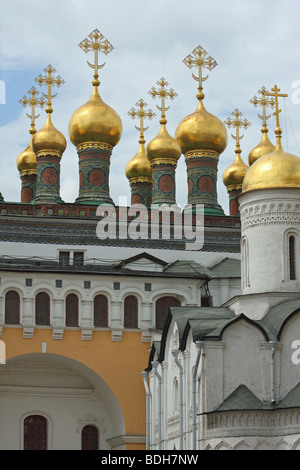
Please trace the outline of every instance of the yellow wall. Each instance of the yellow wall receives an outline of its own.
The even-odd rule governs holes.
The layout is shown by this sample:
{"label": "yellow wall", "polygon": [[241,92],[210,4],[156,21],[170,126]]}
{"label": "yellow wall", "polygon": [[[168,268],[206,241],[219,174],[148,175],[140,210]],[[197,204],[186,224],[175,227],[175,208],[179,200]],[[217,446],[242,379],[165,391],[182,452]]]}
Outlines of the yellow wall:
{"label": "yellow wall", "polygon": [[[64,330],[63,340],[52,340],[52,329],[35,329],[33,339],[23,339],[23,328],[14,328],[4,327],[2,338],[6,346],[6,360],[25,354],[42,352],[41,342],[47,342],[47,354],[55,354],[67,357],[86,365],[101,377],[110,388],[120,405],[124,417],[127,435],[145,435],[145,391],[141,374],[148,362],[148,351],[150,344],[141,342],[141,332],[123,332],[122,341],[118,342],[111,341],[111,331],[99,331],[93,332],[92,341],[81,341],[81,330]],[[130,443],[126,445],[126,449],[140,449],[145,446]]]}

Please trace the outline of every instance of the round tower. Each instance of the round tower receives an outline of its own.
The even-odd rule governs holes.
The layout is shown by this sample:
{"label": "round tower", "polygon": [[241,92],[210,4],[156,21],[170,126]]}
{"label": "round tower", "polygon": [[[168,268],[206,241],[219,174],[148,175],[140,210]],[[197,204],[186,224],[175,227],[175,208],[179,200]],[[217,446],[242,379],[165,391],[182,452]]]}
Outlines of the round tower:
{"label": "round tower", "polygon": [[231,216],[239,216],[239,210],[238,197],[242,190],[242,182],[249,167],[244,163],[241,157],[241,152],[240,141],[243,137],[239,132],[241,127],[247,129],[251,125],[247,119],[242,119],[242,113],[237,109],[232,113],[233,119],[230,116],[225,122],[226,127],[234,127],[236,131],[236,135],[232,135],[236,142],[235,152],[236,156],[233,164],[228,167],[223,174],[223,182],[227,189],[229,197],[229,212]]}
{"label": "round tower", "polygon": [[24,96],[19,102],[25,107],[30,106],[31,108],[31,114],[26,114],[31,120],[31,126],[29,132],[31,136],[29,144],[25,150],[19,154],[16,164],[17,164],[17,168],[20,174],[21,184],[21,202],[30,203],[34,200],[36,192],[37,170],[37,164],[35,152],[33,151],[32,142],[34,134],[36,134],[35,121],[39,116],[35,114],[36,106],[42,107],[46,104],[43,98],[39,99],[36,97],[39,93],[34,86],[28,91],[29,97]]}
{"label": "round tower", "polygon": [[45,125],[37,132],[32,136],[32,149],[36,156],[36,170],[37,174],[36,189],[36,193],[34,201],[37,204],[54,204],[62,202],[60,195],[60,163],[62,155],[66,148],[66,140],[63,134],[54,127],[51,116],[53,111],[52,104],[52,98],[57,95],[52,96],[52,86],[60,87],[64,82],[59,75],[55,79],[53,74],[57,71],[50,65],[43,70],[46,74],[45,76],[39,75],[36,80],[41,85],[47,85],[48,89],[47,95],[43,94],[47,99],[47,103],[46,112],[47,116]]}
{"label": "round tower", "polygon": [[188,199],[188,204],[204,204],[205,213],[220,215],[224,213],[217,199],[217,177],[219,156],[225,149],[227,145],[227,132],[225,126],[218,118],[207,111],[203,103],[204,97],[202,83],[206,78],[201,77],[203,68],[211,70],[218,64],[211,58],[200,45],[192,53],[185,58],[183,62],[190,68],[197,67],[198,71],[198,78],[193,73],[193,78],[198,81],[198,92],[196,96],[199,101],[196,111],[183,119],[178,126],[175,133],[175,137],[181,148],[181,152],[185,155],[185,159],[187,167]]}
{"label": "round tower", "polygon": [[165,108],[165,98],[174,99],[177,95],[173,89],[167,91],[165,87],[169,84],[162,77],[157,83],[159,89],[152,88],[148,93],[154,98],[159,97],[161,101],[161,106],[156,106],[161,112],[160,124],[161,126],[158,135],[150,141],[147,147],[147,154],[151,165],[153,182],[153,193],[152,204],[157,205],[166,204],[171,205],[176,204],[176,169],[178,161],[181,155],[181,149],[177,141],[168,132],[166,126],[167,122],[165,114],[169,107]]}
{"label": "round tower", "polygon": [[71,141],[76,148],[79,159],[79,194],[76,200],[77,203],[99,204],[104,203],[114,204],[109,193],[109,182],[110,162],[113,148],[117,145],[121,137],[122,131],[122,123],[120,118],[116,111],[106,104],[101,98],[99,94],[98,88],[100,84],[98,70],[104,65],[98,65],[98,53],[101,52],[107,54],[114,48],[107,40],[103,40],[103,36],[98,30],[94,30],[79,46],[86,52],[90,51],[94,51],[94,64],[87,63],[94,69],[93,90],[92,94],[87,103],[77,109],[72,116],[69,123],[69,136]]}
{"label": "round tower", "polygon": [[263,155],[251,165],[244,178],[241,194],[239,198],[241,223],[242,279],[242,286],[243,294],[266,293],[278,293],[282,292],[299,293],[300,281],[300,158],[283,150],[281,143],[281,131],[279,121],[278,97],[288,96],[280,93],[276,85],[270,94],[275,97],[276,114],[276,146],[273,152]]}

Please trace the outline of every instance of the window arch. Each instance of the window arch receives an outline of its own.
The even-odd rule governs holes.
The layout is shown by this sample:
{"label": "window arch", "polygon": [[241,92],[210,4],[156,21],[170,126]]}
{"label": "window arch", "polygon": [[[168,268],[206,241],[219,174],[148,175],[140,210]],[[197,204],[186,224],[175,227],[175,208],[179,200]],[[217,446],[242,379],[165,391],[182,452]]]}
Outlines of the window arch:
{"label": "window arch", "polygon": [[13,290],[11,290],[6,293],[5,298],[5,323],[8,324],[20,324],[20,298],[19,293]]}
{"label": "window arch", "polygon": [[125,298],[124,303],[124,328],[138,328],[138,301],[136,297],[132,295],[130,295]]}
{"label": "window arch", "polygon": [[160,330],[162,330],[166,321],[170,307],[172,307],[181,306],[181,302],[176,298],[171,296],[166,296],[159,298],[156,302],[156,310],[155,327]]}
{"label": "window arch", "polygon": [[44,416],[38,415],[29,415],[24,420],[24,450],[47,450],[47,436],[48,432],[47,427],[47,420]]}
{"label": "window arch", "polygon": [[96,426],[92,425],[87,425],[82,429],[81,440],[81,449],[84,450],[99,450],[99,432]]}
{"label": "window arch", "polygon": [[36,295],[35,300],[35,321],[36,325],[40,325],[49,326],[50,324],[50,299],[49,295],[45,292],[41,292]]}
{"label": "window arch", "polygon": [[101,294],[98,295],[94,297],[94,327],[108,327],[108,300],[106,296]]}
{"label": "window arch", "polygon": [[67,295],[66,300],[66,326],[69,327],[78,327],[79,325],[79,306],[78,297],[75,293],[71,293]]}

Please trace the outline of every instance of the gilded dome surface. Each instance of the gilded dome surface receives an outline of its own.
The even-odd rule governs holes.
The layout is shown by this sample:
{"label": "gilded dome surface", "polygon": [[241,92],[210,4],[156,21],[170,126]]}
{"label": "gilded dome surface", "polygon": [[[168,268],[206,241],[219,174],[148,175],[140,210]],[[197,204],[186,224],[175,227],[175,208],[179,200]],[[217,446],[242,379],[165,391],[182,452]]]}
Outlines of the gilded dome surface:
{"label": "gilded dome surface", "polygon": [[218,118],[207,111],[201,99],[195,112],[189,115],[182,120],[178,126],[175,133],[175,137],[181,148],[182,153],[185,154],[190,151],[197,150],[212,150],[220,154],[224,151],[227,145],[227,131],[225,126]]}
{"label": "gilded dome surface", "polygon": [[16,162],[18,171],[22,174],[23,173],[28,172],[32,173],[36,173],[36,157],[34,152],[32,148],[31,142],[30,142],[27,148],[22,152],[19,155]]}
{"label": "gilded dome surface", "polygon": [[51,115],[50,113],[47,113],[47,119],[45,124],[42,129],[41,129],[33,135],[32,142],[33,151],[36,153],[47,150],[61,153],[61,154],[65,151],[66,147],[66,140],[63,134],[55,128],[52,122]]}
{"label": "gilded dome surface", "polygon": [[277,145],[275,150],[272,152],[262,156],[251,165],[244,179],[242,190],[244,192],[252,190],[274,188],[300,188],[300,158],[295,155],[283,151],[281,145]]}
{"label": "gilded dome surface", "polygon": [[223,174],[223,182],[226,187],[233,186],[237,186],[242,185],[245,176],[249,168],[244,162],[241,157],[240,153],[242,153],[240,151],[236,151],[236,156],[234,161],[233,164],[226,169]]}
{"label": "gilded dome surface", "polygon": [[248,156],[248,162],[250,166],[259,158],[264,155],[272,152],[275,150],[275,146],[273,145],[269,139],[267,132],[263,132],[261,140],[259,144],[251,150]]}
{"label": "gilded dome surface", "polygon": [[122,132],[122,123],[118,114],[111,107],[104,103],[99,94],[98,89],[95,85],[94,89],[91,97],[87,103],[83,105],[75,111],[69,123],[69,136],[72,143],[76,146],[79,144],[87,142],[100,142],[115,146],[120,140]]}
{"label": "gilded dome surface", "polygon": [[170,136],[166,128],[165,124],[162,124],[160,130],[158,134],[155,138],[150,141],[147,147],[147,152],[148,158],[150,162],[154,160],[163,160],[165,159],[178,161],[181,155],[181,150],[180,146],[177,141],[177,140]]}
{"label": "gilded dome surface", "polygon": [[152,178],[152,171],[150,163],[147,157],[146,151],[144,143],[140,143],[139,149],[137,153],[127,164],[125,170],[125,174],[128,179],[137,178],[137,177]]}

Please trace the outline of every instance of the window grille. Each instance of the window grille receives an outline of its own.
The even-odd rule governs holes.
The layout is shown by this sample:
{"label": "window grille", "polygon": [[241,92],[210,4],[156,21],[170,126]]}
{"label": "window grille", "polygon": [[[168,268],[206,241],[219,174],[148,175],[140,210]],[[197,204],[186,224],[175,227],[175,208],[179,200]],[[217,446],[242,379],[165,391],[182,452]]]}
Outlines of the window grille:
{"label": "window grille", "polygon": [[60,266],[65,267],[69,266],[70,264],[70,252],[64,251],[60,251],[59,254],[59,262]]}
{"label": "window grille", "polygon": [[24,450],[47,450],[47,420],[45,417],[38,415],[32,415],[25,418],[24,423]]}
{"label": "window grille", "polygon": [[78,298],[76,294],[68,294],[66,298],[66,326],[69,327],[77,327],[79,323],[79,311]]}
{"label": "window grille", "polygon": [[50,326],[50,298],[48,294],[44,292],[41,292],[36,295],[35,302],[35,319],[36,325]]}
{"label": "window grille", "polygon": [[124,328],[138,328],[138,302],[136,297],[132,295],[125,297],[124,306]]}
{"label": "window grille", "polygon": [[98,430],[95,426],[91,425],[86,425],[82,430],[82,450],[98,450],[99,448],[99,434]]}
{"label": "window grille", "polygon": [[108,327],[108,300],[106,296],[104,295],[97,295],[94,299],[94,326],[97,327]]}
{"label": "window grille", "polygon": [[83,266],[84,264],[84,252],[74,252],[73,257],[73,265],[76,266]]}
{"label": "window grille", "polygon": [[166,321],[169,311],[170,307],[174,307],[179,306],[182,304],[180,302],[177,298],[169,296],[164,296],[166,297],[159,298],[156,302],[156,319],[155,324],[157,329],[162,330]]}
{"label": "window grille", "polygon": [[19,324],[20,322],[20,299],[19,294],[15,291],[11,290],[6,293],[5,300],[5,323],[8,324]]}
{"label": "window grille", "polygon": [[295,238],[294,236],[290,236],[289,239],[289,268],[290,280],[296,280],[296,271],[295,252]]}

